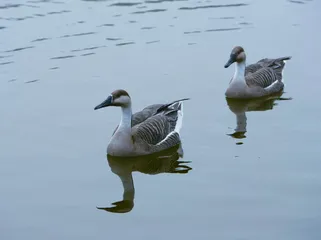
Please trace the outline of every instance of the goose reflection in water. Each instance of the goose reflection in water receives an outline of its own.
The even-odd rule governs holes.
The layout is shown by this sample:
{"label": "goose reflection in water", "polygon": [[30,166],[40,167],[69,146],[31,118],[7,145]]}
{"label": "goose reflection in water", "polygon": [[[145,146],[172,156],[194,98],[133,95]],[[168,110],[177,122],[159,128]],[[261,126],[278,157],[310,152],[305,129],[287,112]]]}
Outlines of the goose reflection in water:
{"label": "goose reflection in water", "polygon": [[122,183],[124,191],[123,194],[123,200],[116,202],[112,203],[113,206],[109,207],[97,207],[97,209],[103,210],[114,213],[125,213],[129,212],[133,209],[134,205],[134,200],[135,192],[134,181],[132,176],[132,172],[140,172],[145,174],[154,175],[164,173],[174,173],[185,174],[189,172],[192,168],[186,165],[189,161],[179,161],[179,159],[183,157],[183,151],[181,145],[176,146],[172,148],[158,153],[146,156],[134,157],[115,157],[107,154],[107,159],[112,172],[117,175],[118,175]]}
{"label": "goose reflection in water", "polygon": [[[241,139],[246,138],[245,134],[247,131],[246,126],[247,128],[247,121],[246,112],[257,111],[263,111],[272,110],[274,106],[278,105],[277,104],[276,101],[285,100],[290,100],[293,98],[282,98],[283,92],[279,93],[271,96],[257,99],[249,99],[245,100],[233,99],[226,98],[227,104],[229,108],[236,116],[236,125],[235,132],[231,134],[227,134],[230,136],[237,139]],[[238,142],[237,144],[242,144],[242,142]]]}

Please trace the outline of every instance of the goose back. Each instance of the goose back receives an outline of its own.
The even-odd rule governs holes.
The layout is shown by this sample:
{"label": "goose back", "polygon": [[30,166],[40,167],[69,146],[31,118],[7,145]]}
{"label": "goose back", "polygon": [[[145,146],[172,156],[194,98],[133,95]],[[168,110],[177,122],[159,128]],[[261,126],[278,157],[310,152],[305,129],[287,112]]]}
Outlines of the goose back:
{"label": "goose back", "polygon": [[169,104],[163,105],[157,108],[156,113],[154,107],[153,110],[154,114],[132,128],[132,134],[134,141],[143,141],[143,142],[158,148],[167,148],[178,144],[180,140],[178,131],[175,130],[181,109],[181,102],[176,101],[176,102]]}

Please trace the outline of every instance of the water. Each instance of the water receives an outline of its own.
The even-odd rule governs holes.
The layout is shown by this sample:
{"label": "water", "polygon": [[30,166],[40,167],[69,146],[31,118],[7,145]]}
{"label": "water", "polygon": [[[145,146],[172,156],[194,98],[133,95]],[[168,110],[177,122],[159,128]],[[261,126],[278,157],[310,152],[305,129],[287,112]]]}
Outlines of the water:
{"label": "water", "polygon": [[[321,196],[320,129],[321,105],[319,64],[321,53],[319,1],[237,1],[126,1],[43,1],[2,0],[0,6],[0,99],[1,119],[0,188],[1,194],[0,217],[0,239],[182,239],[271,240],[321,240]],[[185,97],[192,98],[184,104],[184,120],[181,134],[184,156],[155,161],[143,159],[133,163],[115,161],[106,158],[105,151],[109,138],[120,119],[120,111],[116,108],[93,111],[92,109],[117,88],[125,88],[132,97],[134,112],[149,104],[166,102]],[[234,70],[223,68],[234,45],[242,45],[246,50],[248,64],[265,57],[294,56],[287,64],[284,73],[286,86],[283,101],[270,99],[265,102],[228,103],[223,95]],[[118,203],[125,213],[114,213],[97,209],[113,207],[112,203],[123,200],[123,186],[117,172],[132,172],[135,190],[133,202]],[[181,174],[175,172],[176,167],[182,165]]]}

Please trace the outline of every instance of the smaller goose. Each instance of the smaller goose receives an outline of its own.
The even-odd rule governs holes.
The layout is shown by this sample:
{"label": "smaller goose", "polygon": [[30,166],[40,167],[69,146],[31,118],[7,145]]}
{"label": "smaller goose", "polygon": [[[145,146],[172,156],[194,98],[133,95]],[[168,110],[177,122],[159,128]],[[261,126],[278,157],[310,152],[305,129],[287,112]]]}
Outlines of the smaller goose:
{"label": "smaller goose", "polygon": [[285,60],[291,59],[290,56],[273,59],[267,59],[269,58],[262,59],[256,63],[246,66],[246,56],[244,50],[241,46],[237,46],[231,51],[230,58],[224,67],[227,68],[233,63],[236,62],[236,69],[233,77],[230,82],[229,86],[226,91],[225,94],[227,98],[242,98],[244,99],[261,97],[280,92],[283,90],[284,86],[282,79],[282,74],[285,64]]}
{"label": "smaller goose", "polygon": [[114,106],[121,107],[122,113],[120,123],[115,130],[107,148],[107,154],[113,156],[126,157],[146,155],[162,151],[180,143],[180,139],[179,132],[182,126],[183,112],[183,101],[189,99],[187,98],[179,100],[166,104],[156,104],[145,107],[143,110],[132,115],[131,99],[129,95],[125,90],[120,89],[111,93],[106,100],[94,108],[95,110],[110,106]]}

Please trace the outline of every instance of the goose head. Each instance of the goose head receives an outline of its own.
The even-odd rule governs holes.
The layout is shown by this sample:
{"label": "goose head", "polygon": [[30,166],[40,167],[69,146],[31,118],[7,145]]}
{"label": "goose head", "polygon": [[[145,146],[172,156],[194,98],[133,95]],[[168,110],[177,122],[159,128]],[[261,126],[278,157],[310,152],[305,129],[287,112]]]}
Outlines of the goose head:
{"label": "goose head", "polygon": [[240,63],[245,61],[246,57],[244,50],[241,46],[236,46],[236,48],[235,46],[231,52],[230,57],[230,58],[226,64],[225,63],[224,67],[227,68],[232,64],[235,62]]}
{"label": "goose head", "polygon": [[126,107],[130,105],[131,103],[131,99],[129,95],[125,90],[119,89],[114,91],[107,97],[108,98],[94,108],[94,110],[96,110],[102,108],[111,106],[122,107]]}

